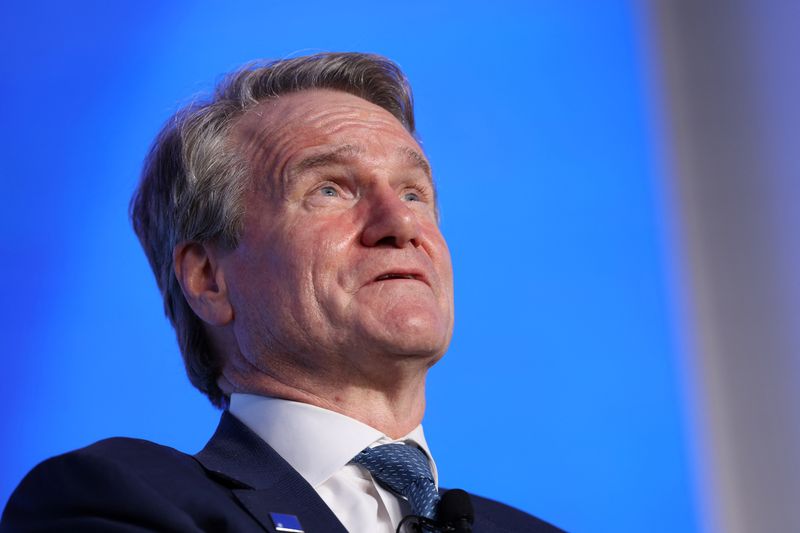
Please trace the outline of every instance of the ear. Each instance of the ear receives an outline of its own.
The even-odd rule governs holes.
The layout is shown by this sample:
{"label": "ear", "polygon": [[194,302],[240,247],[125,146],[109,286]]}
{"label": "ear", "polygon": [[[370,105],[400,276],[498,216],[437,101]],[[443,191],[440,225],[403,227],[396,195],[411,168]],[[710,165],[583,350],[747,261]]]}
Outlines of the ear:
{"label": "ear", "polygon": [[225,326],[233,320],[233,309],[228,297],[224,276],[216,252],[216,247],[210,244],[195,242],[185,242],[176,245],[173,251],[173,263],[175,274],[189,305],[199,318],[210,325],[219,326]]}

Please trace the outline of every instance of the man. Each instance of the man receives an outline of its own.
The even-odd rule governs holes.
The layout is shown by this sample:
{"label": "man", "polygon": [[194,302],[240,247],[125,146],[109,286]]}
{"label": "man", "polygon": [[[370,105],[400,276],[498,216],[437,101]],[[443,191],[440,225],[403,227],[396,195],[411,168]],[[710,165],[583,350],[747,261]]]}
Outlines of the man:
{"label": "man", "polygon": [[[395,531],[405,516],[428,527],[466,527],[473,514],[463,508],[450,517],[437,516],[436,470],[421,427],[426,371],[445,353],[453,328],[452,274],[448,249],[438,227],[436,197],[430,166],[415,137],[412,96],[404,75],[392,62],[378,56],[359,54],[321,54],[244,68],[222,82],[211,99],[183,109],[165,126],[150,152],[131,209],[134,226],[155,273],[192,382],[224,411],[219,428],[206,447],[195,456],[134,439],[111,439],[42,463],[23,480],[3,514],[3,530],[226,531]],[[554,527],[509,507],[473,495],[475,531],[556,531]]]}

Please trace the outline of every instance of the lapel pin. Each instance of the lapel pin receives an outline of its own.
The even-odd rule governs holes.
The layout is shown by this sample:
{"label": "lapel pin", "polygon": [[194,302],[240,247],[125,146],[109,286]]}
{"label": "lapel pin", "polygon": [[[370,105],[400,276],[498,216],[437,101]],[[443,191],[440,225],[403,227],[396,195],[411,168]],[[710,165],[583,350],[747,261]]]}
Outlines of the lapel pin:
{"label": "lapel pin", "polygon": [[276,531],[283,533],[304,533],[299,520],[295,515],[270,512],[269,514],[271,518]]}

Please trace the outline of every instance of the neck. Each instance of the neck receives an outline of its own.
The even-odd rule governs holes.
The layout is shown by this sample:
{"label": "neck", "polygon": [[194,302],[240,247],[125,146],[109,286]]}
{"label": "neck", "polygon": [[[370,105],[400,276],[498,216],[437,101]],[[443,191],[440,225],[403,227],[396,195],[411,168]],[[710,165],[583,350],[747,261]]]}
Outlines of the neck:
{"label": "neck", "polygon": [[[227,364],[220,381],[220,387],[227,393],[247,393],[286,399],[309,404],[343,414],[377,429],[389,437],[395,439],[403,437],[420,424],[425,411],[425,379],[428,367],[413,369],[414,361],[401,366],[400,371],[387,372],[392,376],[391,384],[377,380],[363,379],[361,383],[354,382],[351,371],[348,379],[330,379],[330,372],[303,372],[295,368],[266,372],[253,366],[242,358],[237,366]],[[385,367],[382,374],[387,375]],[[324,381],[319,376],[326,376]]]}

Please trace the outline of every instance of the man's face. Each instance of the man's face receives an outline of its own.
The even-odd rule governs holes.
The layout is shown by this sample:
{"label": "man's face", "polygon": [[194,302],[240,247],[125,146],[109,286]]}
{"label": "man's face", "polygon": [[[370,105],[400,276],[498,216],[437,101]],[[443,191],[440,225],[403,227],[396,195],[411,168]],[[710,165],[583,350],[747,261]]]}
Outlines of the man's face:
{"label": "man's face", "polygon": [[257,366],[289,364],[311,371],[348,371],[367,375],[390,362],[417,360],[430,365],[444,353],[451,337],[453,321],[452,274],[448,249],[437,225],[432,180],[428,163],[416,141],[388,111],[346,92],[315,90],[290,94],[262,103],[244,115],[234,130],[233,143],[246,154],[256,179],[246,194],[244,230],[239,246],[222,260],[227,287],[234,312],[234,333],[244,357]]}

